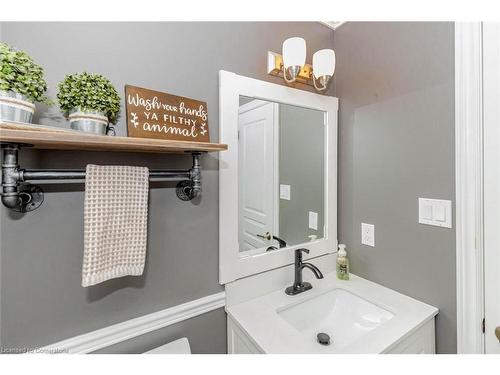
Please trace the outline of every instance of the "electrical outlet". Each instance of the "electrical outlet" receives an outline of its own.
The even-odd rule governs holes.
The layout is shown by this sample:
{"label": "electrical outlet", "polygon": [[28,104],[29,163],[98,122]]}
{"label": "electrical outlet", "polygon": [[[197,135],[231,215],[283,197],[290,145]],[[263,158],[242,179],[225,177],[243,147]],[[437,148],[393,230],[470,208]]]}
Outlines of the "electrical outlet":
{"label": "electrical outlet", "polygon": [[375,228],[373,224],[371,224],[361,223],[361,242],[362,244],[370,246],[375,247]]}

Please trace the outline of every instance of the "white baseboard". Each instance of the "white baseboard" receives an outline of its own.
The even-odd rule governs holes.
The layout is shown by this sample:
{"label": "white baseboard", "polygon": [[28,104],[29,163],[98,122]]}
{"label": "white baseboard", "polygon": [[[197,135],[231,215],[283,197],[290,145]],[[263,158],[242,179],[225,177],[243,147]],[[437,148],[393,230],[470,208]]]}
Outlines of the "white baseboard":
{"label": "white baseboard", "polygon": [[197,316],[225,306],[225,292],[221,292],[216,294],[211,295],[195,300],[136,318],[120,323],[109,326],[102,329],[77,336],[37,349],[35,352],[44,353],[89,353],[112,345],[168,326]]}

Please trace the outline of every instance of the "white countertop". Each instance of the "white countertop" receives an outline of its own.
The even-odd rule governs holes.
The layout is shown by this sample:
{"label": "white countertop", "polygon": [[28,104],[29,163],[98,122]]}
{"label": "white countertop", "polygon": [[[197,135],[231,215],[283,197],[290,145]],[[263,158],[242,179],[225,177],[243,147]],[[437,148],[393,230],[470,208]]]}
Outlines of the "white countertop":
{"label": "white countertop", "polygon": [[[325,353],[383,353],[405,338],[431,319],[438,313],[438,309],[388,288],[351,274],[348,281],[338,280],[334,272],[327,274],[323,280],[307,279],[314,287],[310,290],[295,296],[289,296],[284,293],[284,288],[257,298],[231,306],[226,308],[227,313],[238,326],[247,333],[257,347],[266,353],[306,353],[310,354]],[[349,345],[340,349],[333,346],[321,346],[311,340],[304,340],[303,336],[277,314],[277,310],[299,303],[337,288],[343,289],[395,314],[393,318]]]}

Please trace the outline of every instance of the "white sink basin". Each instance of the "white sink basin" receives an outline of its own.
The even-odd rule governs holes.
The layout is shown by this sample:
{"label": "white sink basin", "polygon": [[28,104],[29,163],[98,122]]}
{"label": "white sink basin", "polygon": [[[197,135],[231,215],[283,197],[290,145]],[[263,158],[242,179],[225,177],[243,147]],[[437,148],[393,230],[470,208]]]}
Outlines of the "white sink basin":
{"label": "white sink basin", "polygon": [[[306,353],[313,354],[382,353],[390,351],[428,323],[433,323],[433,317],[438,313],[438,309],[392,290],[351,274],[348,281],[338,280],[335,272],[324,274],[324,280],[308,279],[314,288],[306,292],[292,296],[285,294],[284,290],[285,284],[275,291],[226,307],[231,325],[235,325],[245,336],[246,341],[240,345],[253,346],[255,352],[278,354]],[[330,345],[321,345],[317,339],[318,333],[325,333],[330,336]],[[425,349],[432,353],[433,338],[426,338],[429,347]],[[236,337],[240,337],[236,331],[232,331]]]}
{"label": "white sink basin", "polygon": [[338,288],[305,300],[298,303],[283,307],[277,310],[278,315],[296,330],[305,336],[307,340],[317,340],[317,333],[325,333],[329,335],[331,340],[331,345],[340,348],[350,344],[393,318],[394,314],[362,298],[343,289]]}

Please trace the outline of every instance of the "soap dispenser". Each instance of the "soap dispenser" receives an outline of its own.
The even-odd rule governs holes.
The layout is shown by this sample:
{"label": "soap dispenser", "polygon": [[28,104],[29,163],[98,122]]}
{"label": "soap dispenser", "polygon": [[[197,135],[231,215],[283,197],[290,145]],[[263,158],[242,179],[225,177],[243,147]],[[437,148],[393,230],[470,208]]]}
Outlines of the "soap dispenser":
{"label": "soap dispenser", "polygon": [[336,263],[336,268],[337,278],[341,280],[349,280],[349,261],[347,257],[346,246],[345,244],[339,244],[338,249],[338,251]]}

